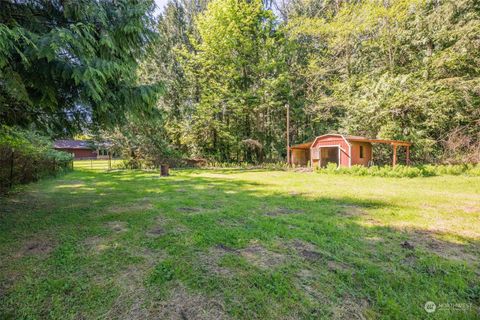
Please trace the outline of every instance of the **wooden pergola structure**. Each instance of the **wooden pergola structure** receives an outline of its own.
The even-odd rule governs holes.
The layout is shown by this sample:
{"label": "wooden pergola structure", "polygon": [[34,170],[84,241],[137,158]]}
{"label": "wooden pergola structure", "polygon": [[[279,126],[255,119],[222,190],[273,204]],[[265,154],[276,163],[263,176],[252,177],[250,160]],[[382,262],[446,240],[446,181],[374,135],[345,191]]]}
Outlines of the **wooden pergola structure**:
{"label": "wooden pergola structure", "polygon": [[392,145],[393,149],[392,166],[395,166],[397,163],[397,151],[398,147],[405,147],[406,157],[406,164],[410,166],[410,147],[412,143],[405,141],[394,140],[382,139],[370,139],[362,138],[358,137],[360,139],[350,138],[351,141],[357,141],[373,143],[379,143]]}

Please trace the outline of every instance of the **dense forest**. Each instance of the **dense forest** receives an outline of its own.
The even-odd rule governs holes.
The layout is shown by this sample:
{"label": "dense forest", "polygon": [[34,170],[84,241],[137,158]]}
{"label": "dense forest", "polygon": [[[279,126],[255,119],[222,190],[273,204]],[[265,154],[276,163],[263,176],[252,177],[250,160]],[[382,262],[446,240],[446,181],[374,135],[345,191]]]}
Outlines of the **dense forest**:
{"label": "dense forest", "polygon": [[[141,77],[164,83],[165,91],[157,105],[162,114],[163,141],[182,154],[212,158],[218,161],[273,161],[285,158],[286,124],[286,105],[290,106],[291,118],[290,132],[293,143],[301,143],[321,134],[334,132],[413,141],[413,159],[418,162],[451,161],[478,161],[480,125],[480,37],[480,4],[473,1],[299,1],[275,2],[224,0],[215,0],[210,2],[170,1],[158,21],[159,40],[154,44],[153,55],[142,64]],[[141,135],[153,145],[158,145],[158,121],[148,122],[141,121],[136,127]]]}
{"label": "dense forest", "polygon": [[290,0],[285,1],[237,0],[171,0],[158,17],[153,16],[154,4],[150,1],[120,1],[79,1],[78,5],[56,4],[49,6],[4,4],[0,14],[0,112],[3,125],[39,130],[53,137],[66,137],[79,132],[114,141],[127,158],[159,160],[199,157],[222,162],[255,162],[284,160],[286,153],[286,110],[288,105],[291,120],[290,133],[292,143],[301,143],[321,134],[332,132],[411,141],[413,162],[480,162],[480,2],[468,0],[398,0],[394,1]]}

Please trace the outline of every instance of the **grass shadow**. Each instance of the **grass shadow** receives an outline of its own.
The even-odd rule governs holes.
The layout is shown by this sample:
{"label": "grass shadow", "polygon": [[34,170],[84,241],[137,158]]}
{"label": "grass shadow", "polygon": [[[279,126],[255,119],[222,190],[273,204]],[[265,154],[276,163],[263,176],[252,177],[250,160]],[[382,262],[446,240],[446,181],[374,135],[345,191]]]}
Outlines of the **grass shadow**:
{"label": "grass shadow", "polygon": [[51,314],[90,317],[112,314],[122,317],[134,316],[129,311],[136,305],[136,316],[142,318],[161,315],[166,318],[187,315],[192,318],[210,317],[223,318],[357,318],[361,317],[424,318],[428,316],[423,307],[426,301],[461,304],[463,309],[446,309],[436,314],[436,318],[472,318],[479,307],[480,289],[478,281],[479,242],[468,238],[458,243],[424,229],[391,227],[379,220],[375,213],[384,209],[403,210],[387,201],[342,196],[334,197],[289,192],[272,188],[271,184],[222,175],[233,173],[227,170],[213,171],[217,176],[202,176],[200,171],[174,171],[171,177],[161,178],[155,173],[136,171],[120,171],[104,173],[76,172],[56,180],[41,182],[24,194],[2,200],[0,253],[7,258],[1,261],[0,312],[12,316],[41,317],[51,310]]}

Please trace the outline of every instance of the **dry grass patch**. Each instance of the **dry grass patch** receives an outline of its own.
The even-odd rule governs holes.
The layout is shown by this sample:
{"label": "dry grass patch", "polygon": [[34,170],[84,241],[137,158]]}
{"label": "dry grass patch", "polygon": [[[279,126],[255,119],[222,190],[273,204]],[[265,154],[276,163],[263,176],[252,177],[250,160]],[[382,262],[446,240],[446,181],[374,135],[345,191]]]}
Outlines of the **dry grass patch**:
{"label": "dry grass patch", "polygon": [[303,214],[304,212],[303,210],[297,209],[292,209],[284,207],[275,207],[277,208],[270,209],[265,212],[265,215],[270,216],[275,216],[291,214]]}
{"label": "dry grass patch", "polygon": [[176,209],[177,211],[185,213],[196,213],[201,211],[201,208],[195,207],[180,207]]}
{"label": "dry grass patch", "polygon": [[166,233],[165,229],[161,226],[155,226],[154,228],[150,229],[147,233],[148,236],[153,237],[158,237],[164,235]]}
{"label": "dry grass patch", "polygon": [[149,198],[144,198],[132,203],[127,203],[123,205],[115,205],[109,208],[107,212],[113,213],[117,213],[134,212],[139,211],[141,212],[150,210],[154,208]]}
{"label": "dry grass patch", "polygon": [[195,293],[190,293],[184,286],[179,285],[172,290],[169,299],[156,306],[155,315],[156,315],[155,319],[190,320],[215,320],[228,319],[223,303],[218,299],[214,299]]}
{"label": "dry grass patch", "polygon": [[107,223],[106,222],[106,226],[116,233],[124,232],[128,231],[127,224],[126,222],[120,221],[112,221]]}
{"label": "dry grass patch", "polygon": [[55,245],[52,240],[46,239],[33,239],[24,243],[22,246],[14,255],[17,258],[21,258],[27,256],[46,257],[55,249]]}
{"label": "dry grass patch", "polygon": [[86,248],[95,253],[99,253],[113,247],[116,247],[116,244],[111,244],[105,239],[101,237],[97,236],[92,236],[94,237],[89,237],[85,239],[83,243],[86,247]]}
{"label": "dry grass patch", "polygon": [[292,242],[288,244],[287,243],[287,247],[293,249],[295,253],[303,259],[312,262],[316,262],[322,260],[324,257],[318,250],[316,246],[310,243],[306,242],[297,239]]}
{"label": "dry grass patch", "polygon": [[309,269],[301,269],[296,275],[297,280],[296,283],[297,288],[301,290],[305,295],[307,297],[313,302],[325,301],[325,296],[316,288],[317,284],[317,280],[313,271]]}
{"label": "dry grass patch", "polygon": [[209,248],[207,252],[200,255],[199,260],[205,269],[209,272],[216,275],[227,276],[232,276],[232,271],[225,267],[220,266],[220,261],[225,255],[230,254],[238,254],[238,251],[222,244]]}
{"label": "dry grass patch", "polygon": [[451,242],[435,238],[435,235],[428,232],[421,231],[412,232],[412,236],[408,241],[411,245],[413,249],[419,247],[426,251],[431,252],[445,259],[463,261],[469,264],[478,264],[477,256],[480,254],[480,249],[478,246],[466,244],[466,245]]}
{"label": "dry grass patch", "polygon": [[269,269],[277,267],[286,261],[286,257],[279,253],[271,251],[258,244],[252,244],[252,245],[242,249],[235,249],[222,244],[208,249],[208,253],[201,256],[200,260],[207,270],[215,274],[227,276],[233,274],[230,269],[219,266],[219,262],[226,254],[232,254],[240,256],[246,259],[250,263],[255,266],[264,269]]}
{"label": "dry grass patch", "polygon": [[343,216],[350,217],[354,217],[361,216],[366,214],[366,211],[360,207],[356,205],[350,204],[344,204],[346,205],[342,205],[340,209],[340,214]]}
{"label": "dry grass patch", "polygon": [[158,317],[157,310],[155,310],[155,303],[151,298],[144,284],[146,276],[157,263],[166,257],[163,252],[146,249],[142,249],[135,250],[135,255],[144,258],[145,262],[140,264],[130,265],[119,273],[114,279],[114,283],[121,291],[119,295],[108,312],[105,316],[106,319],[130,319],[134,320],[153,319],[163,319]]}
{"label": "dry grass patch", "polygon": [[332,319],[337,319],[360,320],[365,320],[366,316],[365,315],[369,305],[368,301],[365,299],[358,299],[351,296],[346,296],[336,305],[332,309]]}
{"label": "dry grass patch", "polygon": [[327,262],[327,266],[330,271],[335,272],[349,272],[353,269],[350,266],[344,263],[337,261],[335,261],[331,260]]}
{"label": "dry grass patch", "polygon": [[280,265],[286,261],[286,257],[282,254],[271,251],[258,244],[253,244],[250,246],[245,248],[238,251],[240,255],[246,259],[247,261],[260,268],[264,269],[268,269],[276,267]]}

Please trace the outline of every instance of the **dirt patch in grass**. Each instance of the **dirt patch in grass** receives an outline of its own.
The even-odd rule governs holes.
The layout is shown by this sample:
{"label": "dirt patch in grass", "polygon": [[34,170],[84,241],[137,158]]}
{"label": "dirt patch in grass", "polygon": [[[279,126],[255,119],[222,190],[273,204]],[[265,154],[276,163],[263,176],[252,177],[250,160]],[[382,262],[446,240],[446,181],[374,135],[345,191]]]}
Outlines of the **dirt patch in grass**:
{"label": "dirt patch in grass", "polygon": [[156,319],[189,320],[193,320],[228,319],[223,303],[223,302],[217,299],[208,298],[197,293],[188,292],[186,288],[182,286],[178,286],[172,290],[171,294],[169,299],[157,306],[155,311]]}
{"label": "dirt patch in grass", "polygon": [[284,207],[276,207],[278,208],[269,209],[264,213],[265,215],[270,216],[275,216],[293,214],[303,214],[304,212],[303,210],[297,209],[292,209]]}
{"label": "dirt patch in grass", "polygon": [[113,231],[117,233],[125,232],[128,231],[127,224],[126,222],[120,221],[112,221],[110,222],[109,222],[105,225],[108,227]]}
{"label": "dirt patch in grass", "polygon": [[409,250],[414,250],[415,246],[409,242],[407,241],[403,241],[405,242],[401,243],[401,247],[404,249]]}
{"label": "dirt patch in grass", "polygon": [[286,258],[284,255],[269,250],[258,244],[254,244],[248,247],[241,249],[235,249],[223,244],[219,244],[209,249],[208,253],[200,258],[204,266],[213,273],[223,275],[230,275],[233,273],[230,269],[219,266],[219,261],[227,254],[232,254],[240,256],[246,259],[250,263],[262,269],[268,269],[276,267],[285,262]]}
{"label": "dirt patch in grass", "polygon": [[296,283],[297,288],[299,288],[312,302],[316,303],[320,301],[324,301],[326,298],[316,287],[318,284],[315,274],[312,270],[306,269],[301,269],[296,275],[297,280]]}
{"label": "dirt patch in grass", "polygon": [[417,257],[416,256],[413,252],[409,252],[402,261],[403,264],[409,267],[414,267],[417,261]]}
{"label": "dirt patch in grass", "polygon": [[201,208],[195,207],[180,207],[176,209],[177,211],[187,213],[196,213],[201,211]]}
{"label": "dirt patch in grass", "polygon": [[98,253],[110,248],[111,246],[104,238],[97,236],[92,236],[94,237],[89,237],[85,239],[83,243],[87,248],[88,249],[96,253]]}
{"label": "dirt patch in grass", "polygon": [[232,275],[232,271],[225,267],[220,266],[220,260],[227,254],[238,254],[238,251],[222,244],[209,248],[207,252],[200,255],[199,260],[203,267],[209,272],[213,274],[224,276],[228,276]]}
{"label": "dirt patch in grass", "polygon": [[105,316],[106,319],[130,319],[134,320],[153,319],[159,319],[157,310],[155,310],[155,303],[151,298],[144,284],[146,275],[155,265],[159,261],[164,258],[164,253],[159,251],[155,251],[143,248],[134,248],[135,255],[144,258],[144,262],[138,264],[130,265],[118,273],[113,282],[116,286],[120,288],[120,294],[108,312]]}
{"label": "dirt patch in grass", "polygon": [[45,257],[49,255],[53,251],[55,247],[54,243],[48,239],[33,239],[24,243],[23,246],[13,255],[17,258],[21,258],[27,256]]}
{"label": "dirt patch in grass", "polygon": [[[463,261],[469,263],[478,264],[478,256],[480,253],[480,249],[471,245],[465,245],[446,241],[435,238],[434,235],[428,232],[418,231],[412,233],[408,241],[404,241],[412,245],[415,248],[421,248],[426,251],[433,253],[445,259]],[[469,252],[474,251],[476,252]]]}
{"label": "dirt patch in grass", "polygon": [[147,235],[151,237],[158,237],[164,235],[166,232],[164,228],[160,226],[157,226],[151,229],[147,232]]}
{"label": "dirt patch in grass", "polygon": [[347,205],[342,205],[340,209],[340,214],[343,216],[350,217],[354,217],[361,216],[366,214],[365,210],[364,210],[360,207],[356,205],[350,204],[345,204]]}
{"label": "dirt patch in grass", "polygon": [[299,256],[304,260],[309,262],[318,263],[325,265],[328,270],[332,272],[347,272],[353,269],[347,264],[335,260],[333,256],[325,252],[321,252],[314,244],[297,239],[287,245],[287,247],[293,250],[295,254]]}
{"label": "dirt patch in grass", "polygon": [[347,272],[351,270],[350,266],[347,265],[347,264],[340,262],[331,260],[327,262],[327,266],[330,271],[338,273],[339,272]]}
{"label": "dirt patch in grass", "polygon": [[376,236],[373,236],[369,237],[365,237],[365,241],[370,244],[372,244],[383,243],[384,241],[385,240],[381,237]]}
{"label": "dirt patch in grass", "polygon": [[241,217],[239,218],[232,218],[228,217],[230,218],[221,218],[216,221],[217,224],[224,227],[231,228],[236,228],[241,226],[245,224],[245,219]]}
{"label": "dirt patch in grass", "polygon": [[316,246],[308,242],[302,241],[297,239],[287,245],[287,247],[293,249],[298,256],[302,257],[302,259],[312,262],[316,262],[320,261],[325,258],[317,249]]}
{"label": "dirt patch in grass", "polygon": [[273,268],[278,266],[283,263],[286,259],[285,255],[268,250],[262,246],[258,244],[254,244],[246,248],[239,250],[239,254],[252,264],[260,268],[267,269]]}
{"label": "dirt patch in grass", "polygon": [[336,319],[363,320],[367,318],[364,316],[369,305],[368,301],[365,299],[360,299],[349,296],[346,296],[335,305],[332,309],[332,319]]}
{"label": "dirt patch in grass", "polygon": [[127,213],[125,212],[147,211],[153,209],[153,206],[149,198],[143,198],[135,202],[129,203],[124,204],[126,205],[115,205],[109,208],[107,212],[114,213]]}

